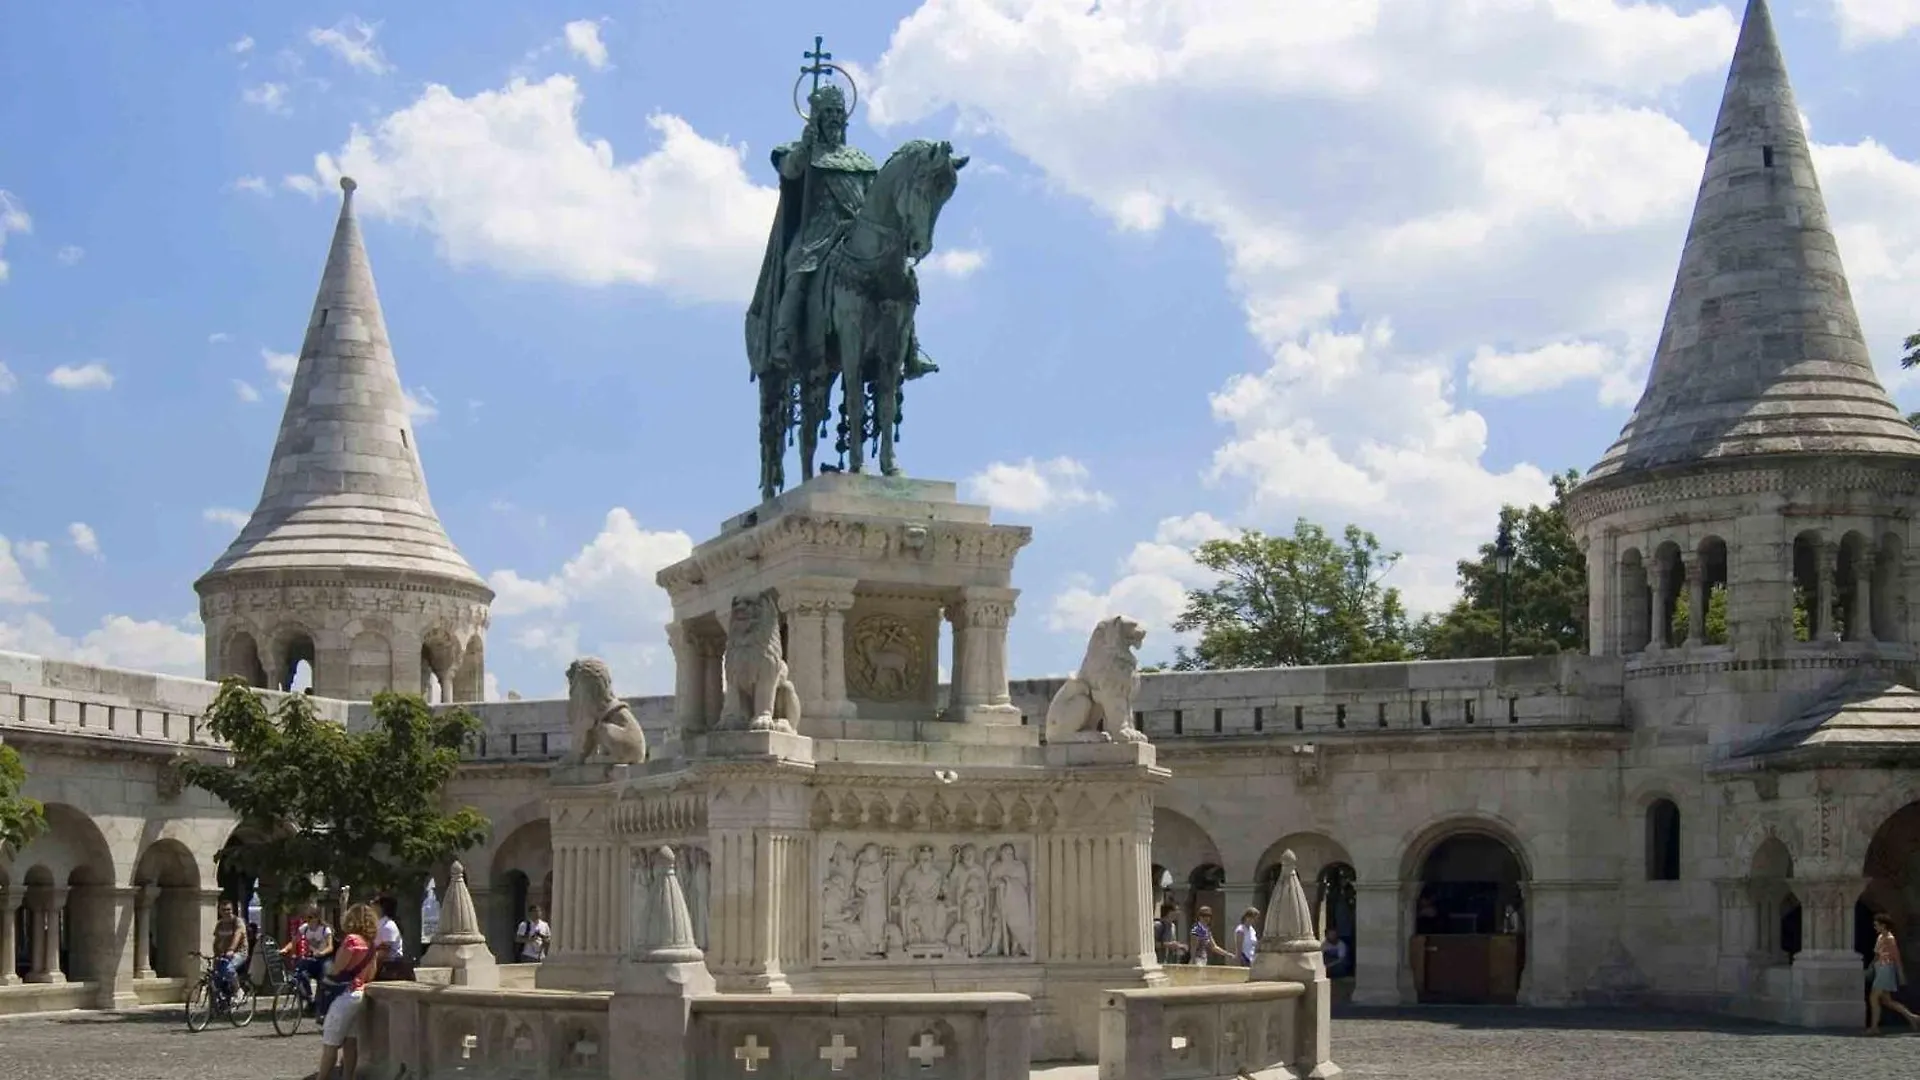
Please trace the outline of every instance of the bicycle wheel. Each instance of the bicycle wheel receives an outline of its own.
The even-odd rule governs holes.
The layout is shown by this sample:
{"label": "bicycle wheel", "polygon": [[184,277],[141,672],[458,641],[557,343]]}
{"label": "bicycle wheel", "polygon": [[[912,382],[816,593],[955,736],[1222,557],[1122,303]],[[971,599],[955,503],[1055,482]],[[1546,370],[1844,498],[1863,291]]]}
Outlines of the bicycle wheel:
{"label": "bicycle wheel", "polygon": [[282,983],[272,999],[272,1022],[277,1035],[291,1036],[297,1033],[307,1010],[307,1004],[298,990],[295,981],[289,980]]}
{"label": "bicycle wheel", "polygon": [[213,1009],[212,989],[208,980],[204,978],[190,986],[185,1006],[187,1028],[192,1032],[200,1032],[205,1030],[212,1019]]}
{"label": "bicycle wheel", "polygon": [[241,1028],[248,1026],[255,1017],[257,1003],[255,989],[242,980],[240,989],[228,1005],[227,1018],[234,1027]]}

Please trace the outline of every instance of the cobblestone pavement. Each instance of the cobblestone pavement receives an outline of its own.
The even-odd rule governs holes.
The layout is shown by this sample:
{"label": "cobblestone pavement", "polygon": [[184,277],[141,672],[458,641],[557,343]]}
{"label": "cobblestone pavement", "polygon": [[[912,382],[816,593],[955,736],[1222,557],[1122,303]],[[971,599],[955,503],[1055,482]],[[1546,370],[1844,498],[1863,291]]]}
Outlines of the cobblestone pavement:
{"label": "cobblestone pavement", "polygon": [[[1730,1080],[1846,1077],[1850,1080],[1920,1079],[1920,1036],[1890,1034],[1873,1040],[1854,1033],[1818,1033],[1694,1016],[1596,1011],[1559,1012],[1495,1009],[1349,1010],[1336,1019],[1333,1034],[1336,1060],[1352,1078],[1402,1077],[1423,1080]],[[0,1080],[300,1080],[313,1074],[319,1041],[310,1030],[291,1038],[277,1038],[263,1013],[249,1028],[239,1030],[217,1023],[202,1034],[187,1033],[178,1007],[114,1014],[86,1012],[0,1019]],[[1093,1076],[1092,1067],[1045,1071],[1048,1077]]]}

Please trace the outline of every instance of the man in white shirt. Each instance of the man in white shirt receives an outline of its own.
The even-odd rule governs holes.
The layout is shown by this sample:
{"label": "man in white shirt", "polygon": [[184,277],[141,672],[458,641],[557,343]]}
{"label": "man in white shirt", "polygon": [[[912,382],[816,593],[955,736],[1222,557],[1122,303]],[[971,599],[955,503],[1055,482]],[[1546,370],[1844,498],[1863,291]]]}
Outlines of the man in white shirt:
{"label": "man in white shirt", "polygon": [[551,927],[542,917],[543,913],[540,905],[532,905],[528,910],[527,918],[516,926],[515,939],[521,962],[538,963],[542,961],[551,939]]}

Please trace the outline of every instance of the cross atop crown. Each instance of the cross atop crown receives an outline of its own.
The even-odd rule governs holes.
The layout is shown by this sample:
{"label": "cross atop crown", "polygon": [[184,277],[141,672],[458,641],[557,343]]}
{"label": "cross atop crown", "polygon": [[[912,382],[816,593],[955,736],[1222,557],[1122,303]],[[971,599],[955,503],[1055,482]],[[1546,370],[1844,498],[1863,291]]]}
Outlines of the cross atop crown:
{"label": "cross atop crown", "polygon": [[[795,110],[807,118],[820,102],[829,102],[838,105],[843,113],[850,115],[858,100],[858,90],[850,73],[843,67],[833,62],[833,54],[825,50],[823,36],[816,35],[812,49],[801,54],[807,62],[801,69],[793,91]],[[806,99],[806,108],[801,108],[798,92],[810,76],[812,81]],[[844,89],[835,83],[835,78],[846,84]]]}

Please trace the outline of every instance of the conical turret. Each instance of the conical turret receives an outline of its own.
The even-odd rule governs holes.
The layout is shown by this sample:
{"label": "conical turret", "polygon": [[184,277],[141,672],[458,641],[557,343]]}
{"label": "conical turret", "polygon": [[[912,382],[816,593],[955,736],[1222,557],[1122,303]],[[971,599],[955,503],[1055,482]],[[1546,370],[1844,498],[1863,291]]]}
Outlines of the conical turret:
{"label": "conical turret", "polygon": [[[480,697],[480,636],[493,593],[455,548],[432,507],[402,387],[353,204],[354,181],[342,178],[343,201],[259,502],[245,528],[196,585],[208,623],[208,676],[237,675],[268,686],[286,685],[293,664],[311,662],[316,693],[360,698],[385,689],[433,689],[471,701]],[[452,688],[456,669],[464,676],[459,691]]]}
{"label": "conical turret", "polygon": [[1644,394],[1620,436],[1588,474],[1589,482],[1641,471],[1751,455],[1815,453],[1920,456],[1920,436],[1907,424],[1874,374],[1766,0],[1750,0],[1735,50],[1665,322]]}

